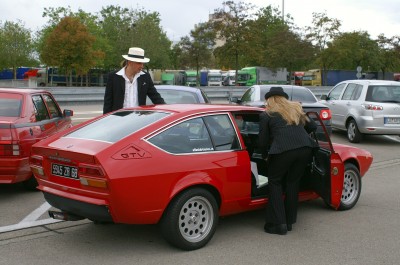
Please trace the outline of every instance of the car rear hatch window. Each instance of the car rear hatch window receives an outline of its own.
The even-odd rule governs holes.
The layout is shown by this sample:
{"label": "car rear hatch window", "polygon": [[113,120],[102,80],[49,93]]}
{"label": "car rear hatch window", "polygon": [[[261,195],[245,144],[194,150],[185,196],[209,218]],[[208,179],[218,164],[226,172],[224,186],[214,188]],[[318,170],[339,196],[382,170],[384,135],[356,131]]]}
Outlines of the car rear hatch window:
{"label": "car rear hatch window", "polygon": [[4,93],[0,93],[0,116],[7,117],[20,117],[21,111],[22,101],[22,97],[18,95],[20,97],[16,98],[15,99],[15,94],[13,98],[7,97],[8,95]]}
{"label": "car rear hatch window", "polygon": [[113,143],[165,117],[169,115],[169,113],[153,111],[146,111],[124,110],[116,112],[83,127],[65,136],[68,137],[104,141]]}
{"label": "car rear hatch window", "polygon": [[384,103],[400,103],[400,84],[399,86],[389,85],[372,85],[374,86],[369,86],[368,89],[366,97],[366,101]]}

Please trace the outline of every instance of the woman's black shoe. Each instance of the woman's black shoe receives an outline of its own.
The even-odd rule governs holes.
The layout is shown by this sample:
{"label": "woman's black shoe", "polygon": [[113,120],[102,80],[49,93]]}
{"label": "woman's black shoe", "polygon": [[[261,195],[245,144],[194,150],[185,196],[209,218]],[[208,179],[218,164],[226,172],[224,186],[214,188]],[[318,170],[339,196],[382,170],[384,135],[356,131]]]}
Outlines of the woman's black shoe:
{"label": "woman's black shoe", "polygon": [[264,226],[264,230],[266,233],[275,234],[283,235],[287,234],[287,225],[285,224],[276,224],[266,223]]}

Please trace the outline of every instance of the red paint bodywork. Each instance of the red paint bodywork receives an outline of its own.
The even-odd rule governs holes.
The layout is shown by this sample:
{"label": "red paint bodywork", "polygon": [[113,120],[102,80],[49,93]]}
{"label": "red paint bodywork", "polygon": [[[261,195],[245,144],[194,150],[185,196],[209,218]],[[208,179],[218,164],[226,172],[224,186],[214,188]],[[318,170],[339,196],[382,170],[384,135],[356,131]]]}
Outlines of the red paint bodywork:
{"label": "red paint bodywork", "polygon": [[[43,90],[23,89],[6,89],[0,88],[0,99],[21,99],[21,105],[19,117],[5,116],[0,116],[0,146],[0,150],[4,150],[5,146],[14,145],[19,145],[19,155],[7,155],[0,152],[0,184],[5,183],[15,183],[24,181],[33,176],[29,164],[29,157],[31,153],[31,146],[35,143],[52,135],[58,132],[66,129],[72,126],[71,118],[63,115],[57,103],[51,93]],[[31,96],[41,96],[46,95],[52,98],[61,115],[47,120],[37,121],[35,113],[35,107]]]}
{"label": "red paint bodywork", "polygon": [[[228,113],[240,111],[259,113],[262,109],[253,107],[226,105],[212,105],[200,104],[190,105],[180,104],[178,105],[164,105],[140,107],[135,108],[141,110],[146,109],[171,113],[170,115],[114,143],[63,137],[76,130],[104,117],[99,117],[81,124],[38,143],[33,146],[33,155],[43,160],[39,167],[44,169],[44,175],[35,174],[41,191],[61,197],[94,205],[106,206],[114,222],[132,224],[156,224],[173,198],[182,191],[195,186],[201,186],[213,193],[220,206],[219,214],[223,216],[263,208],[267,202],[267,198],[251,199],[251,176],[250,159],[246,149],[224,152],[200,153],[177,155],[168,153],[152,145],[146,140],[164,129],[184,119],[212,113]],[[335,151],[331,157],[331,167],[337,169],[337,174],[331,173],[332,196],[332,203],[335,207],[339,206],[343,183],[344,163],[346,159],[355,159],[363,175],[372,163],[372,155],[368,152],[354,147],[339,145],[334,145]],[[106,182],[106,188],[93,187],[82,184],[79,180],[54,176],[51,172],[51,164],[59,159],[65,160],[65,164],[78,167],[82,162],[100,167],[104,172],[106,176],[92,176],[91,178]],[[311,190],[301,191],[300,196],[301,201],[319,198],[317,193]],[[239,133],[240,144],[245,147],[244,142]],[[39,166],[32,163],[32,167]]]}

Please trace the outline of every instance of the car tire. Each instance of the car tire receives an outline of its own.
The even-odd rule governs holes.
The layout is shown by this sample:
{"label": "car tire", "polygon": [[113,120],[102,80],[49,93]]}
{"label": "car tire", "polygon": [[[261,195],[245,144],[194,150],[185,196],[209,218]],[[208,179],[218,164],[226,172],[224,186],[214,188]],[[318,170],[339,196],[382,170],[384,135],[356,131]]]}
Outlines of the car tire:
{"label": "car tire", "polygon": [[184,250],[193,250],[198,249],[206,245],[211,239],[215,232],[218,221],[218,207],[215,197],[208,191],[201,188],[195,188],[184,191],[175,198],[173,200],[168,207],[160,223],[161,232],[166,241],[174,246]]}
{"label": "car tire", "polygon": [[37,186],[38,186],[38,182],[37,182],[35,177],[33,176],[31,176],[31,177],[23,182],[22,183],[25,189],[27,190],[34,191],[38,191]]}
{"label": "car tire", "polygon": [[344,178],[344,182],[340,205],[338,209],[342,211],[351,209],[355,206],[360,196],[362,184],[361,180],[361,176],[358,169],[354,164],[350,163],[345,163]]}
{"label": "car tire", "polygon": [[347,137],[349,141],[349,142],[354,143],[360,143],[360,140],[361,142],[363,136],[361,132],[359,130],[355,120],[350,120],[347,126]]}

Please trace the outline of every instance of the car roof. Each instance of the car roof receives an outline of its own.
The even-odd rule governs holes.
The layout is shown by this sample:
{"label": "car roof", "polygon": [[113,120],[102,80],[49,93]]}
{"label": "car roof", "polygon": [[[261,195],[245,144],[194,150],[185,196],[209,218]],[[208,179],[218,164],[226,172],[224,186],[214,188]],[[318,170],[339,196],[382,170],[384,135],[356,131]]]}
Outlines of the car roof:
{"label": "car roof", "polygon": [[252,111],[262,111],[265,109],[258,107],[254,107],[238,105],[222,104],[205,104],[202,103],[198,104],[165,104],[155,105],[141,106],[127,109],[134,110],[144,110],[161,111],[165,111],[179,113],[187,113],[192,112],[199,113],[203,112],[224,111],[247,111],[245,110]]}
{"label": "car roof", "polygon": [[378,80],[360,79],[356,79],[354,80],[346,80],[339,83],[337,84],[344,83],[348,83],[350,82],[359,84],[376,85],[380,84],[387,85],[400,85],[400,83],[396,81],[386,80]]}
{"label": "car roof", "polygon": [[0,88],[0,92],[5,93],[13,93],[26,94],[39,93],[43,93],[48,91],[42,90],[31,89],[19,88]]}

